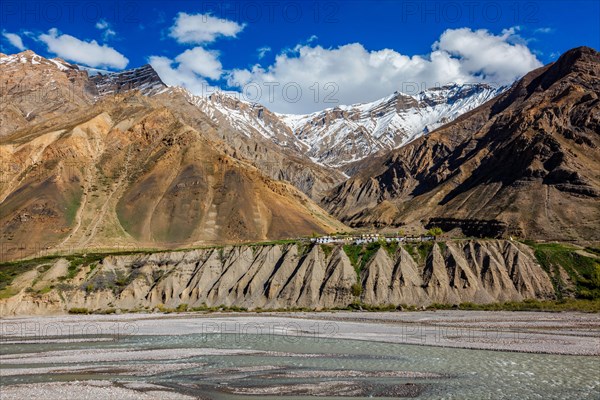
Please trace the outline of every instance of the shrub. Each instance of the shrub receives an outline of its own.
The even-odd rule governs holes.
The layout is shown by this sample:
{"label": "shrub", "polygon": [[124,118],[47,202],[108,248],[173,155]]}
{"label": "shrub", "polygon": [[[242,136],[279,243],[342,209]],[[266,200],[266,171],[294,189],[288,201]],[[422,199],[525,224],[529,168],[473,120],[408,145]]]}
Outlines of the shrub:
{"label": "shrub", "polygon": [[428,230],[426,234],[429,236],[433,236],[435,237],[439,236],[443,234],[443,230],[441,228],[437,227],[432,227],[432,228]]}
{"label": "shrub", "polygon": [[71,314],[89,314],[90,312],[87,308],[83,308],[83,307],[81,308],[72,308],[68,310],[68,313]]}

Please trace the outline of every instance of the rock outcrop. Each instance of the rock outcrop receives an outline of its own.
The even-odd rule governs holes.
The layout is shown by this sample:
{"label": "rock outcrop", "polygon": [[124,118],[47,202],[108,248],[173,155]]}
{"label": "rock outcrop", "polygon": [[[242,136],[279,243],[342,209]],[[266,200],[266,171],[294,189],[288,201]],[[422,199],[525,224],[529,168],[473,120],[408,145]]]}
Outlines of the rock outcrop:
{"label": "rock outcrop", "polygon": [[89,81],[87,72],[58,58],[52,59],[44,58],[29,50],[13,55],[0,55],[0,138],[8,136],[35,125],[49,127],[65,115],[71,115],[91,105],[98,92],[94,84]]}
{"label": "rock outcrop", "polygon": [[94,83],[98,91],[101,96],[129,91],[130,90],[138,90],[143,94],[147,96],[155,95],[165,91],[168,87],[161,79],[155,70],[148,64],[141,67],[121,72],[106,74],[100,73],[91,77],[90,81]]}
{"label": "rock outcrop", "polygon": [[[537,262],[530,248],[520,243],[507,241],[457,241],[434,244],[426,256],[420,256],[407,246],[401,246],[393,251],[380,247],[358,272],[342,246],[327,247],[318,245],[292,244],[231,247],[150,254],[110,255],[88,264],[68,266],[65,258],[56,259],[49,268],[34,267],[14,280],[10,289],[16,295],[0,301],[0,315],[65,313],[74,308],[85,308],[93,312],[110,309],[143,310],[232,306],[253,309],[305,308],[316,309],[346,307],[353,303],[372,305],[407,305],[422,306],[434,303],[457,304],[467,302],[484,303],[554,298],[554,288],[547,274]],[[57,276],[70,270],[72,278]]]}

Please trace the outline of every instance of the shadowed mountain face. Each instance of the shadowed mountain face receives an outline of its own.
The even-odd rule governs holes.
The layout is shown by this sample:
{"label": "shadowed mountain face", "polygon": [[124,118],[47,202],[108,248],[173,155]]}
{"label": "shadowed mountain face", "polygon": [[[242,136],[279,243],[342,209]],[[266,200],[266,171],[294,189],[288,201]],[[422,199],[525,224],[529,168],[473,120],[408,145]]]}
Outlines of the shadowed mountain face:
{"label": "shadowed mountain face", "polygon": [[384,156],[372,160],[358,175],[331,191],[322,203],[330,212],[352,226],[398,226],[403,224],[426,225],[433,217],[438,222],[453,220],[463,224],[469,220],[488,221],[504,224],[508,233],[535,238],[600,240],[600,74],[600,53],[590,48],[581,47],[568,51],[555,63],[533,71],[514,84],[510,90],[430,134]]}
{"label": "shadowed mountain face", "polygon": [[145,95],[154,95],[166,90],[167,86],[162,81],[154,69],[149,64],[135,69],[129,70],[119,73],[104,74],[100,73],[89,78],[96,86],[100,95],[105,95],[115,93],[124,92],[128,90],[138,90]]}

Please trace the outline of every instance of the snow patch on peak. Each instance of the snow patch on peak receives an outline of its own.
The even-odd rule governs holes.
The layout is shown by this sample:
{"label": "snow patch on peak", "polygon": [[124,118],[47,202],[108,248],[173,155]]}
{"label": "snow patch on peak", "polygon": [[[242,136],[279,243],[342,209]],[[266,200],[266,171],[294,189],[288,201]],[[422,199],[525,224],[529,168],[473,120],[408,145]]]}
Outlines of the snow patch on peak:
{"label": "snow patch on peak", "polygon": [[30,50],[27,50],[20,53],[10,55],[0,54],[0,65],[12,66],[14,64],[25,64],[49,66],[58,68],[58,70],[63,71],[78,69],[78,66],[70,64],[61,59],[56,58],[54,59],[47,59],[37,54]]}

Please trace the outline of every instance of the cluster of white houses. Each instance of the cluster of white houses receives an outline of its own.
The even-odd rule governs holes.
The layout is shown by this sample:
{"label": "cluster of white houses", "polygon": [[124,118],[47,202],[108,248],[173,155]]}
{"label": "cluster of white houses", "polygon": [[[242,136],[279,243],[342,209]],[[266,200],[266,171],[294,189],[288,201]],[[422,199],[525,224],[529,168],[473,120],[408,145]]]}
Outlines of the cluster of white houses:
{"label": "cluster of white houses", "polygon": [[383,241],[388,243],[399,242],[397,243],[408,242],[422,242],[435,240],[435,236],[428,236],[424,235],[420,236],[386,236],[375,233],[376,234],[364,234],[356,236],[328,235],[310,239],[311,243],[324,244],[352,244],[359,245]]}

